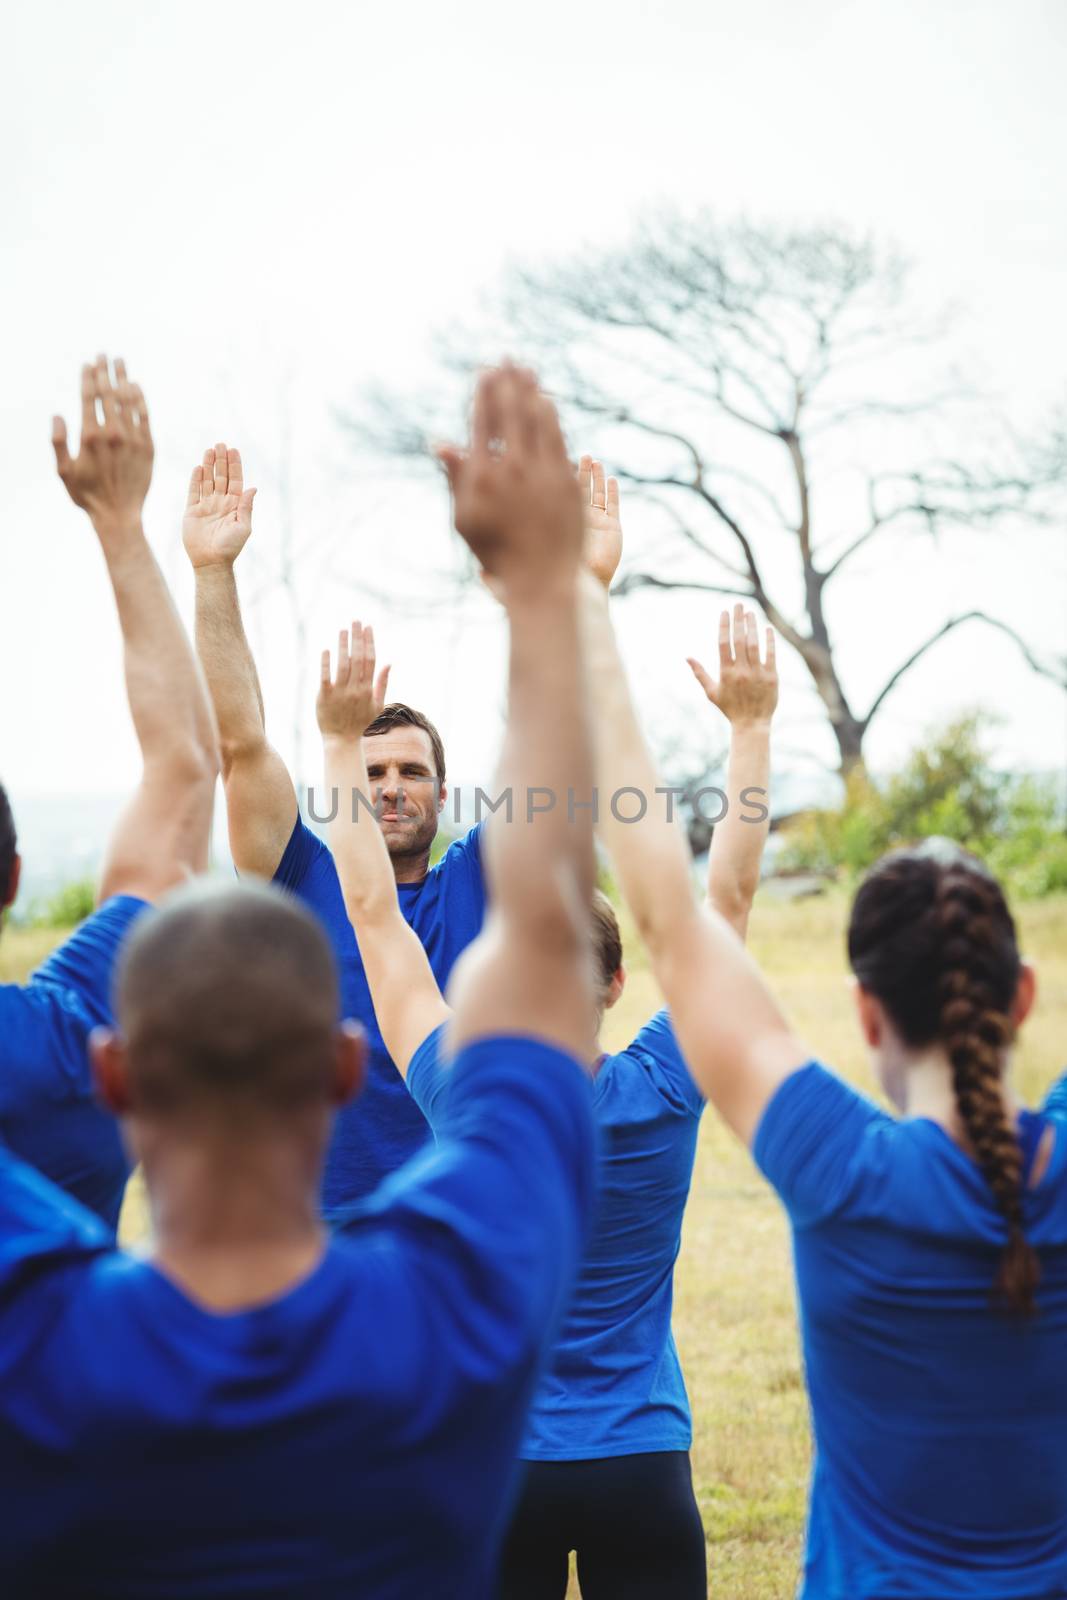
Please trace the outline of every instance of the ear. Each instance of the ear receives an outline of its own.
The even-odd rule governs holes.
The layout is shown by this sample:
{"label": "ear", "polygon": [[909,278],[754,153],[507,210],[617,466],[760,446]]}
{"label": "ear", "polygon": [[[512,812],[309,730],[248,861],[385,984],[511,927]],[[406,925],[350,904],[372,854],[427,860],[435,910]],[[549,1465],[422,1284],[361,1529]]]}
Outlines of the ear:
{"label": "ear", "polygon": [[604,1003],[605,1009],[609,1009],[615,1005],[621,997],[626,983],[627,973],[624,965],[620,964],[613,978]]}
{"label": "ear", "polygon": [[132,1109],[125,1044],[120,1035],[112,1029],[99,1027],[93,1029],[89,1037],[88,1047],[96,1092],[106,1108],[119,1117],[127,1115]]}
{"label": "ear", "polygon": [[362,1090],[365,1081],[367,1050],[366,1037],[363,1029],[358,1022],[347,1019],[340,1024],[336,1034],[336,1060],[332,1096],[333,1105],[342,1107],[355,1099]]}
{"label": "ear", "polygon": [[876,1049],[884,1042],[885,1032],[885,1017],[880,1001],[853,977],[851,984],[861,1032],[869,1048]]}
{"label": "ear", "polygon": [[1031,963],[1023,961],[1021,967],[1011,1013],[1011,1021],[1016,1030],[1023,1024],[1033,1008],[1037,992],[1037,981],[1036,970]]}
{"label": "ear", "polygon": [[439,793],[437,807],[438,815],[443,811],[446,801],[448,791],[446,786],[443,782],[439,787]]}
{"label": "ear", "polygon": [[17,897],[20,881],[22,861],[20,855],[16,854],[13,859],[11,871],[6,891],[6,897],[0,905],[0,911],[5,910],[13,904]]}

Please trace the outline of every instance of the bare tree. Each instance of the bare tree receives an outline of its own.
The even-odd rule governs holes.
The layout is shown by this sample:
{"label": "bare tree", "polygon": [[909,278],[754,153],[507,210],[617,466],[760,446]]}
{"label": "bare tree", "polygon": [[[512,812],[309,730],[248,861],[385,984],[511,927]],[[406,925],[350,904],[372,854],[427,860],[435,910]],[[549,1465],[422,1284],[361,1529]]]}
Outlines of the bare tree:
{"label": "bare tree", "polygon": [[[703,213],[692,219],[668,214],[644,225],[630,245],[544,271],[512,273],[498,305],[505,346],[533,359],[573,418],[609,430],[619,474],[660,510],[666,531],[657,560],[625,570],[616,593],[644,588],[702,590],[753,601],[803,660],[833,732],[843,775],[861,763],[866,732],[896,685],[941,639],[968,622],[982,622],[1011,636],[1035,671],[1067,684],[1067,663],[1044,659],[1005,621],[982,609],[960,609],[887,671],[882,685],[862,710],[849,698],[827,616],[827,589],[863,555],[917,532],[934,536],[947,529],[1000,530],[1049,519],[1067,475],[1067,439],[1061,427],[1039,443],[1017,439],[979,393],[935,377],[933,359],[946,325],[921,323],[908,309],[908,270],[898,257],[840,229],[794,230],[717,222]],[[423,455],[433,434],[425,407],[377,393],[354,427],[375,445],[398,455]],[[471,351],[495,347],[466,333],[442,346],[442,366],[452,378],[472,370]],[[849,475],[848,512],[824,512],[814,493],[834,475]]]}

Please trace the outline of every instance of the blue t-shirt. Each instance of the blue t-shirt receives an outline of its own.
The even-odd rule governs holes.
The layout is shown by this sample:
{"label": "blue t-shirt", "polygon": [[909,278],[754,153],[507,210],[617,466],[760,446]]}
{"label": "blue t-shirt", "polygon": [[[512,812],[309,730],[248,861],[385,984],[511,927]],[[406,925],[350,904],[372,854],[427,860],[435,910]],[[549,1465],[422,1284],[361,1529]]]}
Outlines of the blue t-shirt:
{"label": "blue t-shirt", "polygon": [[515,1458],[536,1373],[574,1276],[594,1196],[594,1131],[588,1075],[569,1056],[536,1040],[497,1037],[462,1050],[453,1071],[449,1137],[421,1154],[350,1212],[315,1269],[283,1297],[250,1310],[220,1315],[197,1305],[149,1263],[116,1251],[100,1222],[20,1162],[0,1150],[0,1594],[142,1600],[226,1596],[464,1600],[487,1596],[515,1487]]}
{"label": "blue t-shirt", "polygon": [[[320,918],[330,938],[339,969],[342,1016],[359,1021],[367,1031],[368,1055],[364,1088],[357,1100],[338,1115],[324,1173],[323,1212],[331,1223],[342,1207],[372,1191],[385,1175],[396,1170],[427,1141],[429,1129],[407,1092],[381,1037],[357,940],[345,909],[342,891],[331,851],[298,819],[273,881],[291,891]],[[478,826],[452,845],[421,882],[397,886],[401,910],[425,948],[435,978],[443,991],[455,961],[480,931],[486,908]]]}
{"label": "blue t-shirt", "polygon": [[[805,1600],[973,1597],[1014,1600],[1067,1595],[1067,1139],[1058,1131],[1047,1172],[1024,1199],[1024,1227],[1042,1257],[1039,1314],[1029,1322],[990,1308],[990,1293],[1007,1230],[979,1168],[930,1119],[894,1119],[817,1063],[787,1077],[770,1102],[756,1132],[754,1158],[783,1200],[793,1227],[800,1323],[815,1439],[806,1553]],[[1027,1172],[1047,1122],[1040,1113],[1022,1112],[1019,1125]]]}
{"label": "blue t-shirt", "polygon": [[116,1121],[95,1100],[86,1042],[93,1027],[112,1025],[111,982],[118,950],[131,924],[146,907],[143,900],[118,895],[105,903],[33,973],[26,986],[0,985],[0,1141],[101,1217],[113,1232],[117,1227],[129,1166]]}
{"label": "blue t-shirt", "polygon": [[1045,1112],[1062,1116],[1067,1115],[1067,1071],[1050,1088],[1041,1107]]}
{"label": "blue t-shirt", "polygon": [[[689,1404],[671,1329],[673,1278],[704,1101],[685,1065],[666,1010],[658,1013],[623,1052],[604,1057],[594,1080],[593,1103],[601,1149],[594,1226],[561,1329],[535,1394],[519,1455],[526,1460],[577,1460],[689,1448],[692,1434]],[[419,1048],[409,1066],[408,1086],[435,1131],[448,1126],[451,1071],[442,1058],[442,1029],[435,1030]]]}

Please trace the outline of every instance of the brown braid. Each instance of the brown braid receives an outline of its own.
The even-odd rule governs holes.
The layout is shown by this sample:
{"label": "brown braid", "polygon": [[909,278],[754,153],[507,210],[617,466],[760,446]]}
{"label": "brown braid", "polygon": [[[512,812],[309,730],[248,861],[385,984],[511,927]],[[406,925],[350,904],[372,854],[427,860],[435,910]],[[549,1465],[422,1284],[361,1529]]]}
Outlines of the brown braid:
{"label": "brown braid", "polygon": [[940,877],[935,904],[942,941],[942,966],[937,988],[941,1011],[938,1033],[951,1062],[957,1107],[981,1169],[1008,1224],[1009,1238],[1001,1260],[996,1289],[1010,1308],[1027,1316],[1034,1312],[1034,1295],[1041,1272],[1036,1254],[1024,1237],[1022,1209],[1023,1189],[1022,1154],[1015,1129],[1005,1108],[1001,1085],[1001,1058],[1013,1034],[1009,1015],[996,1002],[996,974],[990,970],[997,943],[996,923],[1005,908],[998,884],[963,865],[947,867]]}
{"label": "brown braid", "polygon": [[1040,1271],[1037,1255],[1024,1236],[1022,1152],[1001,1092],[1002,1053],[1012,1037],[1011,1011],[1020,971],[1014,924],[999,884],[978,860],[947,840],[930,840],[917,849],[897,851],[877,863],[860,888],[853,907],[848,936],[851,966],[862,985],[881,1000],[905,1043],[914,1049],[941,1042],[951,1063],[957,1107],[976,1159],[1010,1231],[995,1283],[995,1296],[1015,1313],[1031,1315]]}

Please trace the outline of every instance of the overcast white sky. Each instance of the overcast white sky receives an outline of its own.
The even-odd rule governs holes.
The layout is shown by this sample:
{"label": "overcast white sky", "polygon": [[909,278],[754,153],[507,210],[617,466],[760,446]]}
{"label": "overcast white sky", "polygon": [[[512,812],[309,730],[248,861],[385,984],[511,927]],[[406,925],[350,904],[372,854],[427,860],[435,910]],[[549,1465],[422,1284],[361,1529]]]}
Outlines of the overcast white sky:
{"label": "overcast white sky", "polygon": [[[958,352],[1023,420],[1067,393],[1064,329],[1067,10],[1060,0],[804,0],[616,0],[368,3],[48,1],[19,8],[10,28],[2,102],[4,365],[0,410],[3,480],[0,774],[17,792],[112,791],[132,780],[138,766],[122,697],[117,632],[93,535],[54,479],[48,433],[54,409],[76,417],[78,366],[99,349],[122,353],[149,396],[158,447],[147,527],[188,617],[192,589],[176,542],[185,478],[204,445],[223,438],[245,449],[247,480],[262,485],[245,592],[258,592],[278,533],[277,442],[288,385],[299,541],[319,545],[304,571],[310,676],[303,723],[311,780],[317,768],[310,690],[318,649],[351,614],[377,620],[395,691],[440,719],[457,776],[484,778],[496,747],[501,689],[500,623],[479,595],[437,617],[380,612],[359,589],[424,592],[418,565],[450,560],[444,496],[427,488],[391,489],[351,462],[332,416],[370,379],[420,386],[434,331],[475,310],[507,261],[533,263],[625,235],[642,208],[663,201],[799,222],[835,218],[891,237],[918,263],[920,303],[963,302]],[[1061,532],[965,560],[923,557],[860,571],[837,616],[851,681],[874,688],[897,657],[963,600],[996,608],[1045,651],[1063,647],[1067,561]],[[1029,676],[1009,641],[965,630],[929,658],[888,705],[871,748],[876,764],[896,759],[930,720],[980,700],[1003,712],[1002,759],[1049,769],[1067,759],[1065,697]],[[621,625],[648,716],[691,695],[683,656],[703,651],[713,630],[701,602],[649,596],[626,602]],[[295,669],[291,623],[278,597],[248,607],[274,733],[290,756]],[[830,753],[790,662],[780,742]]]}

